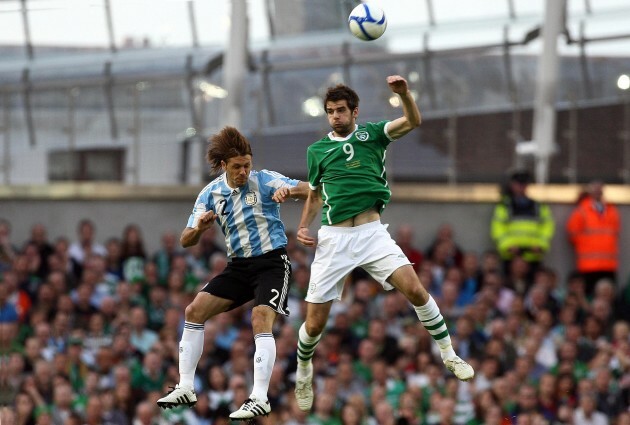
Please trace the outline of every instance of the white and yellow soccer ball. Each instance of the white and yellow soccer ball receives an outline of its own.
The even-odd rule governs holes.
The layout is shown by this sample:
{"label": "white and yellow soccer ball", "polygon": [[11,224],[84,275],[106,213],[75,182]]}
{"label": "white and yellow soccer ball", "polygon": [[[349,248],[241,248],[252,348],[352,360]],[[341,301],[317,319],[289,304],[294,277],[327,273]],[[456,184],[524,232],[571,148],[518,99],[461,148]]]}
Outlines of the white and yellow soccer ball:
{"label": "white and yellow soccer ball", "polygon": [[348,20],[349,29],[354,36],[362,40],[367,41],[374,40],[382,36],[386,29],[387,25],[387,20],[384,11],[379,7],[371,3],[362,3],[355,7],[350,14]]}

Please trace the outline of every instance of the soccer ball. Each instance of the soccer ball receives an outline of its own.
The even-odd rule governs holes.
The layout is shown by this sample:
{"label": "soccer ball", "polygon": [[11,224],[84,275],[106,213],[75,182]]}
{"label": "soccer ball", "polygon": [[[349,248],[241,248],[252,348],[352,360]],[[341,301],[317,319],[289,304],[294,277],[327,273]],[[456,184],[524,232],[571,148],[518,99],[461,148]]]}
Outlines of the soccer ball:
{"label": "soccer ball", "polygon": [[379,7],[369,3],[362,3],[355,7],[350,14],[348,20],[349,29],[354,36],[365,41],[369,41],[377,39],[385,32],[387,25],[387,21],[384,12]]}

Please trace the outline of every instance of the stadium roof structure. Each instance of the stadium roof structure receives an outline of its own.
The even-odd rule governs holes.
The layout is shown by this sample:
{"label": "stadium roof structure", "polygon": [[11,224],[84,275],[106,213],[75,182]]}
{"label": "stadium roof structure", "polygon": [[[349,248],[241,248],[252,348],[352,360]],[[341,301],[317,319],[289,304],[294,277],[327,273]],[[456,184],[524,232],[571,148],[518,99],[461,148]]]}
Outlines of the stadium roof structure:
{"label": "stadium roof structure", "polygon": [[[223,49],[215,47],[142,49],[134,49],[120,50],[114,53],[104,49],[72,49],[74,54],[68,54],[68,48],[49,47],[47,54],[35,60],[12,59],[0,61],[0,89],[8,90],[19,89],[26,79],[33,88],[45,90],[61,88],[103,85],[114,79],[119,84],[134,83],[140,80],[148,80],[153,81],[179,78],[190,73],[197,74],[210,72],[221,64],[223,56]],[[0,46],[0,52],[10,48]]]}
{"label": "stadium roof structure", "polygon": [[[272,162],[278,153],[286,153],[309,142],[326,127],[321,115],[321,95],[328,86],[341,82],[351,85],[361,94],[361,120],[393,119],[400,114],[383,79],[393,72],[406,76],[422,110],[425,123],[413,138],[416,142],[393,151],[398,178],[409,179],[451,175],[483,149],[461,156],[470,133],[456,132],[466,117],[495,116],[495,121],[485,126],[500,129],[492,135],[502,143],[489,142],[487,146],[509,159],[495,162],[497,169],[509,165],[515,143],[529,139],[531,112],[534,102],[539,57],[531,46],[541,41],[541,16],[466,21],[460,25],[432,23],[419,27],[392,30],[376,42],[366,43],[354,39],[340,29],[290,35],[263,42],[249,42],[247,54],[247,78],[242,87],[243,130],[251,135],[253,143],[260,143]],[[121,140],[116,122],[133,115],[136,108],[146,108],[154,121],[174,123],[161,135],[184,134],[191,128],[195,137],[205,136],[221,125],[220,113],[226,103],[220,98],[204,98],[203,85],[221,86],[224,78],[224,61],[230,50],[218,45],[193,45],[181,47],[152,47],[89,48],[38,46],[30,59],[18,54],[19,46],[0,46],[0,97],[9,98],[4,104],[24,115],[32,146],[35,142],[31,109],[41,108],[39,126],[45,134],[53,125],[63,126],[64,108],[73,102],[66,99],[75,87],[80,89],[81,103],[108,109],[111,139]],[[560,77],[556,89],[556,109],[559,113],[582,108],[617,106],[625,99],[615,84],[620,73],[630,71],[630,56],[590,55],[586,47],[596,44],[630,39],[630,33],[594,35],[576,25],[576,19],[588,19],[587,13],[582,17],[571,17],[558,42],[570,52],[559,56]],[[440,33],[466,33],[466,29],[477,31],[485,23],[493,28],[493,38],[485,41],[461,39],[459,43],[444,46],[434,42]],[[90,117],[89,133],[76,138],[108,143],[107,136],[102,134],[107,122]],[[139,90],[145,82],[153,84],[142,93],[143,105],[136,106],[116,88]],[[297,151],[289,165],[296,173],[304,170],[302,156]],[[412,48],[402,49],[398,39],[413,39]],[[610,126],[612,146],[615,132],[624,129]],[[151,138],[150,129],[143,129],[146,139]],[[10,137],[13,143],[19,143],[23,137]],[[135,124],[126,122],[125,128],[136,128]],[[497,176],[495,170],[482,178]],[[627,165],[630,182],[630,156]],[[618,9],[627,14],[630,8]],[[497,121],[510,122],[507,127]],[[439,122],[434,128],[429,121]],[[481,128],[470,126],[474,132]]]}

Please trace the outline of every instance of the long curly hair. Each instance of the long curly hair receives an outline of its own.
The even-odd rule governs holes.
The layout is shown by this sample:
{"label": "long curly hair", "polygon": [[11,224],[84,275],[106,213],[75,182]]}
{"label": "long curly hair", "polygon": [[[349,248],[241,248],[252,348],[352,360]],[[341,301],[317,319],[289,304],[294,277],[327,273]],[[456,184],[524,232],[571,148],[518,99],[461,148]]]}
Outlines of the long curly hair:
{"label": "long curly hair", "polygon": [[221,165],[222,161],[227,163],[230,158],[238,156],[253,155],[250,144],[246,137],[233,127],[227,126],[210,137],[206,157],[207,161],[211,166],[212,173],[218,173],[221,169]]}

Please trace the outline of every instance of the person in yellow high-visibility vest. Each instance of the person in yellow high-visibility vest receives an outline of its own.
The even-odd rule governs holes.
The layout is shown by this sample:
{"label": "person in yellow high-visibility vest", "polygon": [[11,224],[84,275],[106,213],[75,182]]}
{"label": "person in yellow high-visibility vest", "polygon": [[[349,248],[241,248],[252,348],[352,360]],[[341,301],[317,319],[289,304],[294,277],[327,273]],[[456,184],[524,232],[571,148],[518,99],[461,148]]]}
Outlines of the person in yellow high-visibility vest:
{"label": "person in yellow high-visibility vest", "polygon": [[510,174],[509,181],[500,201],[495,207],[491,224],[491,236],[500,255],[506,265],[517,255],[530,264],[530,272],[534,273],[543,260],[544,254],[549,250],[551,240],[555,230],[555,223],[549,206],[538,202],[530,198],[526,193],[527,186],[531,180],[531,176],[527,171],[519,170]]}

